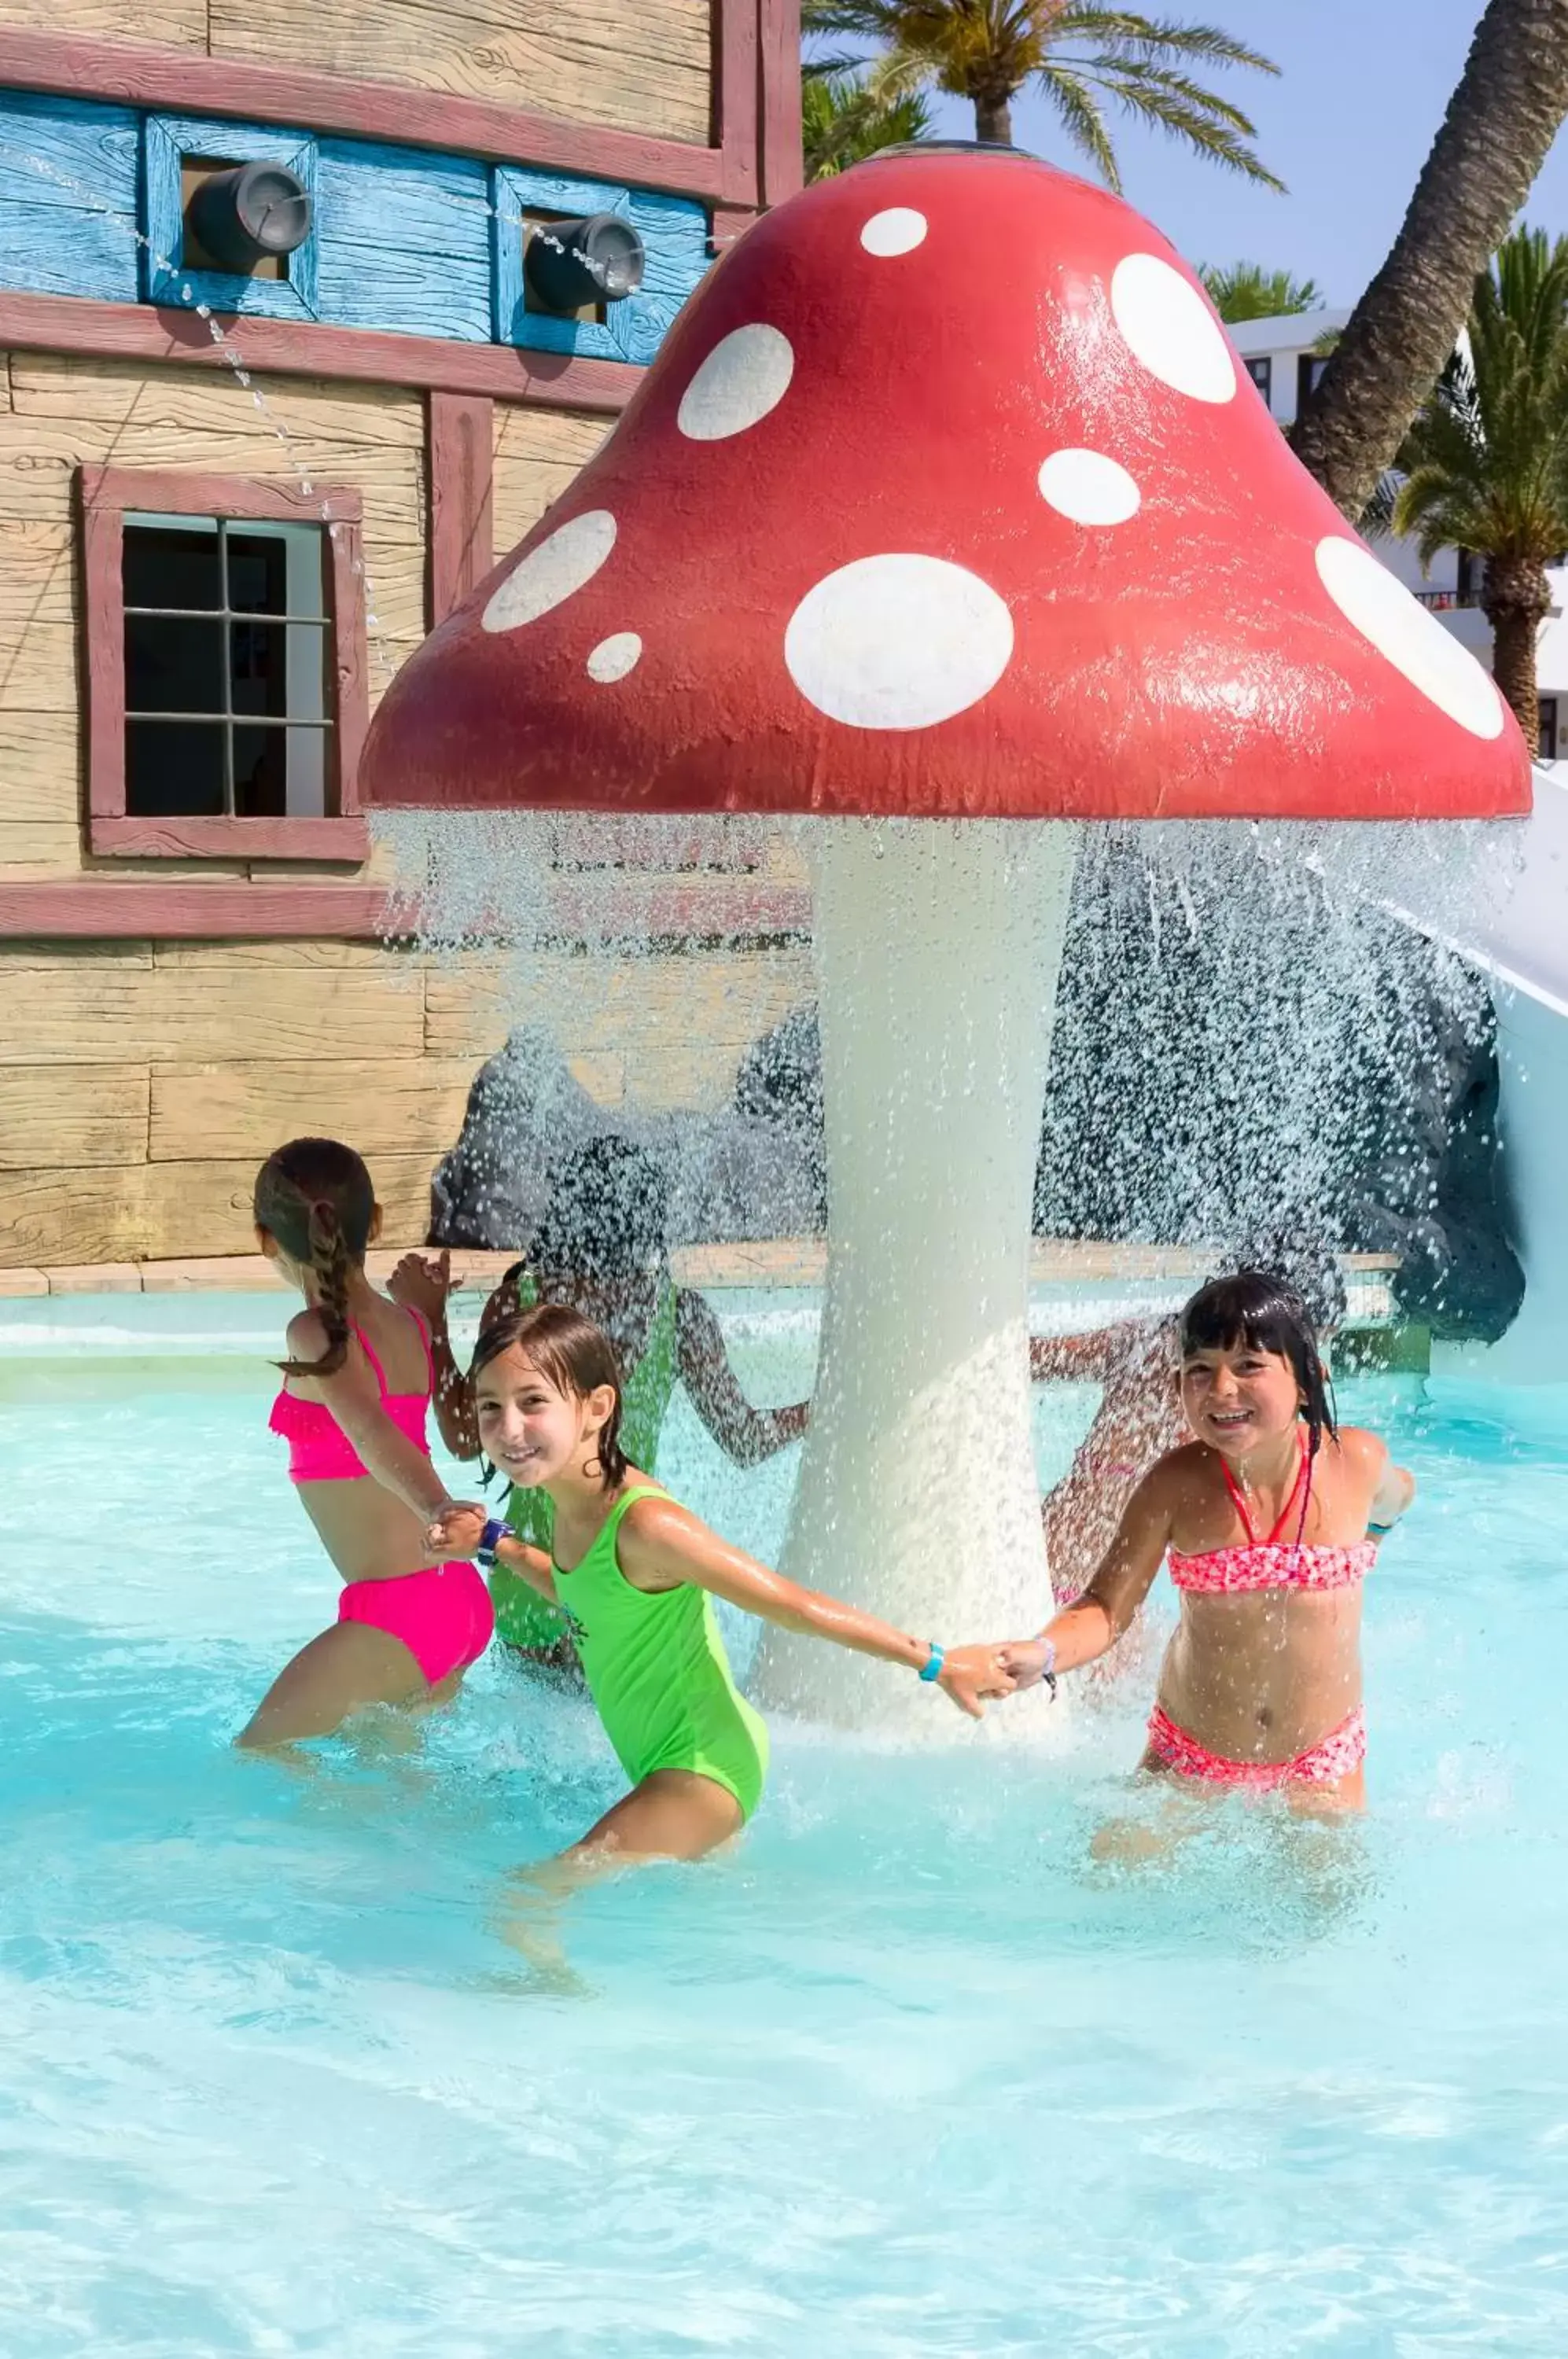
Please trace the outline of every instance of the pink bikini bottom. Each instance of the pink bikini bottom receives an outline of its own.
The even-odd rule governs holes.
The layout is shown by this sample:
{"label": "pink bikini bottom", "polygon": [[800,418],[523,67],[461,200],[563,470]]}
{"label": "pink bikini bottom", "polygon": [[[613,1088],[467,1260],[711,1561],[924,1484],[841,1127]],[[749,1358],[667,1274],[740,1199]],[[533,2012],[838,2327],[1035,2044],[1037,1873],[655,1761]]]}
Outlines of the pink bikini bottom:
{"label": "pink bikini bottom", "polygon": [[478,1660],[489,1644],[495,1626],[494,1611],[486,1583],[474,1564],[453,1561],[401,1577],[354,1582],[343,1586],[340,1601],[338,1621],[365,1624],[398,1638],[409,1648],[426,1680],[433,1686]]}
{"label": "pink bikini bottom", "polygon": [[1184,1777],[1255,1790],[1267,1790],[1299,1782],[1315,1784],[1334,1782],[1354,1773],[1366,1759],[1365,1713],[1360,1707],[1314,1745],[1284,1763],[1269,1764],[1238,1762],[1214,1754],[1178,1725],[1157,1702],[1148,1725],[1149,1749],[1166,1768]]}

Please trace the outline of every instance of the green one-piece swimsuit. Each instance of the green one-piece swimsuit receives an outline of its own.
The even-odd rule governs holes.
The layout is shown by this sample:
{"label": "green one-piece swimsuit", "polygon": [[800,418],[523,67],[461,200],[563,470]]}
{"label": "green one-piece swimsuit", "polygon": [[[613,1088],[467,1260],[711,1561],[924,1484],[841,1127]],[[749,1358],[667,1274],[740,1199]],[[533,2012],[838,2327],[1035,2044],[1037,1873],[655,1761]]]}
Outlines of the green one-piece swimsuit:
{"label": "green one-piece swimsuit", "polygon": [[[626,1375],[623,1392],[620,1444],[629,1462],[648,1472],[656,1471],[659,1440],[678,1376],[677,1291],[672,1282],[665,1280],[644,1351]],[[497,1564],[489,1577],[499,1639],[529,1653],[554,1654],[566,1646],[570,1636],[565,1617],[518,1575]],[[520,1539],[552,1554],[554,1506],[543,1490],[513,1485],[503,1516]],[[529,1309],[539,1300],[533,1279],[524,1277],[517,1290],[521,1306]]]}
{"label": "green one-piece swimsuit", "polygon": [[626,1580],[618,1564],[617,1534],[627,1511],[641,1498],[669,1496],[653,1485],[632,1486],[618,1499],[580,1563],[571,1571],[554,1565],[556,1589],[571,1625],[587,1685],[622,1766],[634,1787],[658,1769],[680,1769],[705,1776],[731,1792],[747,1819],[760,1798],[768,1759],[765,1723],[736,1690],[709,1593],[692,1582],[658,1593],[639,1590]]}

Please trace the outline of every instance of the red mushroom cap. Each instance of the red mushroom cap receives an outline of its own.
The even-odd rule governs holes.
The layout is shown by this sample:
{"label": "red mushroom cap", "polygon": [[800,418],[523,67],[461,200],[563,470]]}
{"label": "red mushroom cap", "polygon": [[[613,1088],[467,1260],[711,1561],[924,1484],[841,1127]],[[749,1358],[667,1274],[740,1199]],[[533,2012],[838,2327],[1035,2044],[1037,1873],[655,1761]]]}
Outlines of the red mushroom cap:
{"label": "red mushroom cap", "polygon": [[1490,678],[1361,542],[1289,451],[1191,270],[1138,213],[1104,190],[1010,151],[931,149],[881,159],[811,188],[754,225],[690,300],[615,433],[532,533],[406,665],[381,704],[365,756],[367,792],[379,805],[985,817],[1466,817],[1529,809],[1530,756]]}

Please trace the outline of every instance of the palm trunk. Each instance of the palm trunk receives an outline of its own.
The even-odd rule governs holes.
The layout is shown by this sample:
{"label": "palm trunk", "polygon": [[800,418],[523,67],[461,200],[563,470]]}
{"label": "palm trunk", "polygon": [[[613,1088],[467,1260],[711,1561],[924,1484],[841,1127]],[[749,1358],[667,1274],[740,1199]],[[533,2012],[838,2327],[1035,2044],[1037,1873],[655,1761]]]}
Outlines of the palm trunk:
{"label": "palm trunk", "polygon": [[974,100],[977,140],[984,144],[1012,145],[1010,104],[1011,92],[999,98],[977,96]]}
{"label": "palm trunk", "polygon": [[1358,521],[1417,410],[1439,375],[1468,315],[1473,286],[1526,197],[1568,108],[1568,0],[1490,0],[1474,38],[1464,72],[1434,142],[1393,248],[1361,299],[1292,437],[1297,455],[1351,521]]}
{"label": "palm trunk", "polygon": [[1551,590],[1545,570],[1535,560],[1521,558],[1488,560],[1481,603],[1494,634],[1493,671],[1497,687],[1515,715],[1532,752],[1538,744],[1540,729],[1537,655],[1538,628],[1551,611]]}

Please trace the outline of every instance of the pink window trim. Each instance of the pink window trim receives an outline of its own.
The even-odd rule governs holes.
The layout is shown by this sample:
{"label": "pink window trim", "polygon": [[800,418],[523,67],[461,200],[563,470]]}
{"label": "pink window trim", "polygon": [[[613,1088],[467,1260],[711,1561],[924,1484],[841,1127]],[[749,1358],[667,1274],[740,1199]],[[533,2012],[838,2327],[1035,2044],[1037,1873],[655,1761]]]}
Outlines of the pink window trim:
{"label": "pink window trim", "polygon": [[[309,496],[300,489],[255,479],[163,471],[85,466],[79,469],[87,678],[88,849],[94,854],[179,859],[247,858],[359,864],[368,854],[368,832],[358,798],[358,765],[369,721],[360,495],[340,487],[314,487]],[[329,525],[327,589],[332,623],[335,707],[327,789],[335,808],[327,816],[309,818],[138,817],[126,811],[123,571],[124,518],[127,510]]]}

